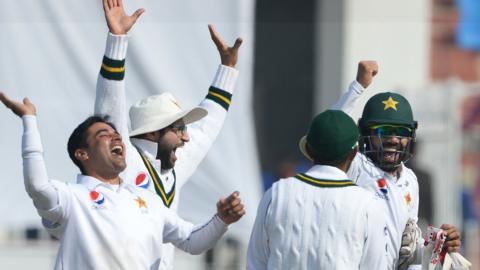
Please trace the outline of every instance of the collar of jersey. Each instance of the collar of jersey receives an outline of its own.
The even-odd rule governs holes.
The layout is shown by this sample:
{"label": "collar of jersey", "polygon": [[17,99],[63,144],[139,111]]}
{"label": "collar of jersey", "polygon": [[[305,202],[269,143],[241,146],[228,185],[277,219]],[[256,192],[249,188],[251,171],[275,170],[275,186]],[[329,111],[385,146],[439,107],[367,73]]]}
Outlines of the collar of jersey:
{"label": "collar of jersey", "polygon": [[344,181],[345,179],[349,179],[346,173],[343,171],[337,168],[332,166],[320,165],[314,165],[306,172],[304,173],[307,175],[314,178],[319,179],[340,180]]}
{"label": "collar of jersey", "polygon": [[[94,190],[98,188],[100,186],[107,188],[113,191],[115,190],[111,185],[103,182],[93,177],[81,174],[77,174],[77,182],[78,184],[86,186],[88,190]],[[126,183],[124,182],[126,181],[122,181],[119,186],[118,190],[125,188],[132,192],[134,192],[135,187]]]}

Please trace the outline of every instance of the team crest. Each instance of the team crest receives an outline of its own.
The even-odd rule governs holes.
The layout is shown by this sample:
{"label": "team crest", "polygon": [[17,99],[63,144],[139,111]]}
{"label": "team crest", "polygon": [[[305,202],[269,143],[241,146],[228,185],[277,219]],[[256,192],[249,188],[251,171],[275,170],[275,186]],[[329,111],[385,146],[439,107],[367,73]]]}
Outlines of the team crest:
{"label": "team crest", "polygon": [[397,107],[396,107],[399,102],[398,102],[394,100],[393,100],[391,96],[388,96],[390,97],[386,100],[381,102],[386,106],[384,106],[384,110],[391,109],[395,110],[396,111],[397,111]]}
{"label": "team crest", "polygon": [[138,197],[133,200],[138,204],[138,206],[139,208],[142,213],[148,213],[148,207],[145,201],[146,200],[143,200],[140,196],[136,196]]}
{"label": "team crest", "polygon": [[136,186],[142,188],[148,189],[148,188],[150,184],[150,179],[145,172],[142,172],[138,174],[135,181]]}
{"label": "team crest", "polygon": [[405,201],[407,205],[407,207],[411,207],[410,206],[412,199],[409,191],[406,196],[405,194]]}
{"label": "team crest", "polygon": [[104,195],[94,190],[90,192],[90,198],[94,204],[96,206],[100,206],[104,204],[105,200]]}

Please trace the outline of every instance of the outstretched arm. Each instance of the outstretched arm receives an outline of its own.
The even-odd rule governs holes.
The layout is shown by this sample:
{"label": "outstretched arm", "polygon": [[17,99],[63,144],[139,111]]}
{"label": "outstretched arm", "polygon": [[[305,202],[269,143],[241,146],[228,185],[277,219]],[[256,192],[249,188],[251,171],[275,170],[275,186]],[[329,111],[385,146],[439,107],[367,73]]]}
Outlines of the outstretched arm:
{"label": "outstretched arm", "polygon": [[347,92],[341,96],[339,100],[332,106],[332,109],[337,110],[341,110],[348,114],[352,117],[352,112],[355,106],[358,99],[366,88],[372,83],[374,77],[378,72],[378,65],[376,61],[361,61],[358,65],[356,80],[351,83]]}
{"label": "outstretched arm", "polygon": [[220,199],[217,205],[217,214],[209,221],[203,224],[195,226],[181,219],[173,212],[170,209],[164,208],[167,212],[166,217],[166,221],[164,231],[164,242],[170,242],[179,248],[191,254],[199,254],[213,247],[215,244],[227,230],[228,225],[238,221],[245,213],[244,205],[241,202],[238,192],[234,192],[229,197]]}
{"label": "outstretched arm", "polygon": [[111,121],[116,127],[119,132],[124,138],[128,138],[128,118],[126,104],[124,74],[125,76],[125,60],[128,44],[127,32],[131,29],[137,20],[144,11],[144,9],[138,9],[130,16],[126,15],[123,5],[122,0],[103,0],[104,13],[109,30],[105,53],[100,72],[98,76],[94,112],[95,115],[108,115]]}
{"label": "outstretched arm", "polygon": [[222,127],[231,103],[233,91],[238,77],[238,72],[234,67],[237,65],[239,49],[243,41],[241,38],[237,38],[232,48],[225,42],[215,29],[213,25],[208,26],[211,38],[219,53],[221,62],[205,100],[200,103],[200,106],[208,111],[208,115],[200,120],[190,125],[188,131],[190,135],[190,141],[184,147],[177,150],[178,160],[175,169],[177,176],[177,187],[180,188],[196,169],[207,153]]}
{"label": "outstretched arm", "polygon": [[0,94],[0,101],[22,119],[24,128],[22,140],[22,154],[23,162],[24,184],[27,192],[32,199],[36,208],[41,216],[53,223],[60,222],[64,216],[66,207],[58,207],[61,202],[66,202],[66,199],[61,196],[66,194],[60,194],[59,191],[49,180],[43,158],[43,149],[41,144],[40,135],[38,131],[36,119],[36,109],[34,105],[28,98],[24,98],[22,102],[18,102],[11,99],[1,91]]}

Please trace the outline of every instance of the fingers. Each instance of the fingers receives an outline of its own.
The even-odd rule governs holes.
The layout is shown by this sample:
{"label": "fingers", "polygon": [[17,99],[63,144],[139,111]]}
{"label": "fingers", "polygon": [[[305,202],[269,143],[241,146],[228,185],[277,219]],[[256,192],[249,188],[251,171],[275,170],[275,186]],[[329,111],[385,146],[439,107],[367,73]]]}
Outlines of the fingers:
{"label": "fingers", "polygon": [[5,93],[1,92],[0,93],[0,99],[2,102],[7,108],[11,108],[12,104],[12,100],[8,98],[8,97]]}
{"label": "fingers", "polygon": [[447,246],[447,251],[450,252],[460,252],[461,248],[461,241],[457,239],[458,240],[447,240],[445,243],[446,248]]}
{"label": "fingers", "polygon": [[238,191],[232,193],[229,197],[220,199],[217,204],[217,213],[219,216],[225,223],[230,224],[237,221],[246,213],[245,206],[241,202]]}
{"label": "fingers", "polygon": [[103,7],[105,11],[109,11],[110,9],[108,2],[108,0],[104,0],[102,1],[103,3]]}
{"label": "fingers", "polygon": [[134,22],[135,23],[138,19],[145,11],[143,8],[139,8],[141,9],[137,9],[131,16],[133,18]]}
{"label": "fingers", "polygon": [[109,9],[112,9],[114,7],[113,0],[106,0],[108,1],[108,5]]}
{"label": "fingers", "polygon": [[238,50],[242,43],[243,43],[243,39],[241,38],[237,38],[233,47],[234,50]]}
{"label": "fingers", "polygon": [[367,61],[360,61],[358,65],[358,72],[363,75],[364,74],[369,75],[373,77],[374,76],[378,73],[378,63],[375,61],[369,60],[365,60]]}
{"label": "fingers", "polygon": [[211,37],[214,43],[219,50],[226,50],[228,47],[224,41],[220,36],[213,25],[214,24],[209,24],[208,27]]}
{"label": "fingers", "polygon": [[444,232],[447,238],[447,242],[449,240],[460,239],[461,236],[460,233],[456,227],[450,224],[442,224],[442,226],[440,227]]}
{"label": "fingers", "polygon": [[460,252],[461,246],[461,235],[457,228],[454,226],[450,224],[442,224],[441,229],[443,230],[446,237],[445,245],[447,248],[448,252]]}
{"label": "fingers", "polygon": [[365,88],[366,88],[370,85],[372,81],[374,76],[378,73],[378,64],[376,61],[368,60],[366,61],[360,61],[358,65],[357,76],[356,80]]}
{"label": "fingers", "polygon": [[30,98],[26,97],[23,99],[23,103],[28,106],[32,106],[33,105],[29,99]]}

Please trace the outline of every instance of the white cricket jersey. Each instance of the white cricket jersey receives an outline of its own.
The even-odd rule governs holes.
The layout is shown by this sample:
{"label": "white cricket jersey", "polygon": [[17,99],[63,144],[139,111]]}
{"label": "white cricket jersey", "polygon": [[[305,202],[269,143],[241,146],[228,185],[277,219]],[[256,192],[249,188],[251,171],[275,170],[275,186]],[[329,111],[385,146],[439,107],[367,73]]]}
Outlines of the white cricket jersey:
{"label": "white cricket jersey", "polygon": [[401,243],[402,234],[409,218],[418,219],[418,212],[419,194],[417,178],[413,172],[402,164],[402,170],[398,178],[382,170],[373,164],[371,160],[364,155],[360,153],[355,157],[347,174],[358,186],[370,191],[383,201],[385,205],[388,236],[388,255],[389,269],[394,269],[398,260]]}
{"label": "white cricket jersey", "polygon": [[[95,106],[95,115],[110,115],[110,119],[124,139],[127,150],[127,168],[121,175],[123,179],[127,179],[130,183],[157,193],[165,205],[176,212],[178,208],[179,192],[183,186],[194,172],[207,153],[223,125],[231,100],[234,86],[238,76],[238,70],[220,64],[206,98],[198,105],[208,111],[208,115],[200,120],[188,125],[188,132],[191,140],[176,151],[177,159],[174,170],[162,171],[160,161],[156,159],[157,149],[157,144],[152,142],[140,139],[134,139],[128,140],[128,115],[127,111],[124,75],[125,60],[128,44],[128,37],[123,35],[118,36],[109,33],[102,68],[98,77]],[[174,249],[172,244],[164,244],[162,264],[160,269],[173,269]],[[137,149],[144,154],[160,178],[158,185],[153,182],[152,173],[147,169]],[[116,68],[121,72],[112,72]]]}
{"label": "white cricket jersey", "polygon": [[157,196],[151,192],[125,182],[121,183],[117,188],[86,175],[79,175],[75,184],[49,180],[43,159],[43,152],[35,116],[23,116],[24,132],[22,146],[22,154],[24,165],[24,177],[26,189],[44,222],[61,241],[54,269],[158,269],[162,256],[162,242],[171,242],[181,249],[193,254],[197,254],[211,248],[226,231],[227,227],[216,215],[206,224],[196,226],[179,218],[176,213],[165,207]]}
{"label": "white cricket jersey", "polygon": [[[404,230],[408,219],[413,218],[416,222],[418,218],[419,192],[418,181],[413,171],[401,164],[402,168],[400,175],[398,178],[391,175],[374,165],[372,161],[364,155],[359,153],[355,158],[347,174],[357,185],[366,189],[372,192],[384,202],[386,212],[388,237],[388,265],[389,269],[395,269],[398,261],[402,234]],[[348,90],[337,102],[332,108],[343,111],[351,116],[354,106],[365,89],[357,82],[353,81],[350,85]]]}
{"label": "white cricket jersey", "polygon": [[386,252],[385,219],[381,202],[370,193],[356,186],[349,180],[344,172],[335,167],[315,165],[304,174],[278,181],[266,192],[260,203],[250,239],[247,255],[247,269],[253,270],[266,269],[339,269],[386,269]]}

